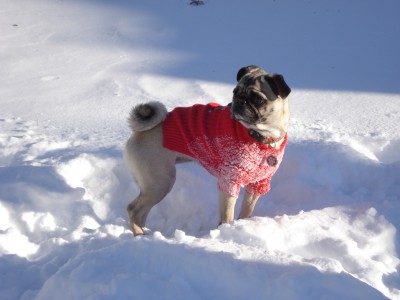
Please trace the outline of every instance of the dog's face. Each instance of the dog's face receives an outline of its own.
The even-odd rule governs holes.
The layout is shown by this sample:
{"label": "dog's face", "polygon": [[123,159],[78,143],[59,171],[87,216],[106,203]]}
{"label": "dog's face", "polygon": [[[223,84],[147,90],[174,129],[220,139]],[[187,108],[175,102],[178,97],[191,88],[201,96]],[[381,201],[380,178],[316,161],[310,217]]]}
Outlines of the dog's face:
{"label": "dog's face", "polygon": [[232,117],[242,123],[245,127],[254,129],[268,135],[275,137],[279,137],[282,133],[286,131],[286,126],[289,116],[289,110],[287,98],[291,90],[284,80],[283,76],[278,74],[270,74],[258,67],[254,66],[250,66],[239,69],[237,76],[238,83],[233,92],[232,110]]}

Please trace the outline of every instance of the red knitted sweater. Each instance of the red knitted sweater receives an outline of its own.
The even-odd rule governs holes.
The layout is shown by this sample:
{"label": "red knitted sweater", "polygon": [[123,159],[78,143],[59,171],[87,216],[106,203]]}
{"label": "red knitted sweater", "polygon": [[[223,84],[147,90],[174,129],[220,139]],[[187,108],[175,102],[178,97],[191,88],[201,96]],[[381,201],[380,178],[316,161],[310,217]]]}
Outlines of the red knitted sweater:
{"label": "red knitted sweater", "polygon": [[[218,178],[218,189],[237,198],[241,186],[246,186],[246,190],[251,194],[261,195],[269,191],[271,178],[278,168],[282,159],[287,141],[287,135],[280,147],[276,149],[255,139],[249,135],[248,130],[239,122],[231,118],[231,110],[229,106],[222,106],[215,103],[205,105],[195,105],[191,107],[178,107],[171,111],[163,122],[163,144],[165,148],[182,153],[196,159],[205,169]],[[277,162],[268,164],[268,159],[272,157],[277,157]]]}

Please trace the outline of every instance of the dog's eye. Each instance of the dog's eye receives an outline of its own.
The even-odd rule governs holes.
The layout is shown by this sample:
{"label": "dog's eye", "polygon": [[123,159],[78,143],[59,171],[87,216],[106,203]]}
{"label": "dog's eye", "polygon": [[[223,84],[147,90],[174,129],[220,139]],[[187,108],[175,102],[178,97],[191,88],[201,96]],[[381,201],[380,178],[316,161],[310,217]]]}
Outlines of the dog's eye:
{"label": "dog's eye", "polygon": [[237,103],[242,105],[246,105],[247,103],[247,98],[246,94],[243,93],[242,89],[236,87],[233,91],[233,100]]}
{"label": "dog's eye", "polygon": [[236,97],[235,101],[237,101],[235,102],[242,105],[246,105],[247,103],[247,102],[246,98],[242,97]]}
{"label": "dog's eye", "polygon": [[261,106],[265,104],[265,99],[263,97],[256,93],[252,93],[251,97],[252,101],[254,104],[255,105],[259,107],[260,106]]}

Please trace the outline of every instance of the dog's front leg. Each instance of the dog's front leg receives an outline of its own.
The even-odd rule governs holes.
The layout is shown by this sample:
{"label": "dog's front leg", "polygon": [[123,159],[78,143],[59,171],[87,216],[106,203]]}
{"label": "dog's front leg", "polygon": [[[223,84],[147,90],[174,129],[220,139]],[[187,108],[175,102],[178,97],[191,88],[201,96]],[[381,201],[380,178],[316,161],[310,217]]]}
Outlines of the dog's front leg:
{"label": "dog's front leg", "polygon": [[228,223],[234,220],[234,211],[235,205],[237,198],[223,192],[219,193],[220,214],[220,224],[224,223]]}
{"label": "dog's front leg", "polygon": [[242,204],[241,209],[239,216],[239,219],[251,217],[258,199],[259,199],[260,196],[255,194],[250,194],[246,191],[244,196]]}

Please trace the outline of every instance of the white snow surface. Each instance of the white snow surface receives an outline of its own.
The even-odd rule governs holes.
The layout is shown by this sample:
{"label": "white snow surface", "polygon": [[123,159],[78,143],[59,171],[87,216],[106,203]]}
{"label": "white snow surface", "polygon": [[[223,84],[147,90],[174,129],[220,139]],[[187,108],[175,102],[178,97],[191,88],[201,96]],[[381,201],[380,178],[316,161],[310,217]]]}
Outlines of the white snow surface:
{"label": "white snow surface", "polygon": [[[0,0],[0,299],[245,299],[400,299],[400,236],[400,60],[399,19],[400,4],[397,0],[333,1],[272,1],[206,0],[202,6],[189,5],[190,0],[152,1],[120,0]],[[283,161],[271,184],[272,190],[259,200],[254,217],[218,227],[217,181],[196,164],[179,165],[176,185],[169,195],[150,212],[145,236],[134,238],[128,229],[125,206],[139,193],[122,159],[122,149],[130,134],[126,119],[132,106],[142,101],[162,101],[169,107],[210,102],[229,104],[238,68],[254,63],[272,72],[282,73],[292,88],[289,140]]]}

